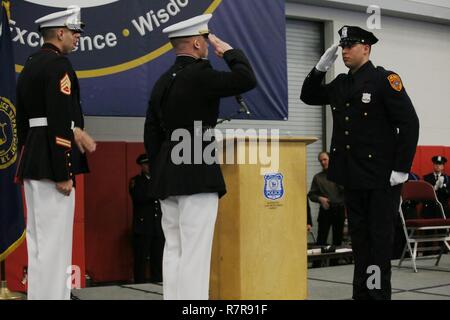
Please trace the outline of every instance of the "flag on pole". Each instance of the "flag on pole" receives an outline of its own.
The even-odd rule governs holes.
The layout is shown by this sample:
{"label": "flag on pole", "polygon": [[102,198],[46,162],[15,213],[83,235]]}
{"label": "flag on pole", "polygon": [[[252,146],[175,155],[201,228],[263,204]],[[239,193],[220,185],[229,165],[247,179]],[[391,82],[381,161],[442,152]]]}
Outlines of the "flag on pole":
{"label": "flag on pole", "polygon": [[16,83],[12,41],[9,23],[9,1],[2,0],[1,4],[0,25],[0,261],[2,261],[19,246],[25,237],[25,228],[22,198],[19,186],[14,183],[17,155],[17,133],[16,120],[15,97]]}

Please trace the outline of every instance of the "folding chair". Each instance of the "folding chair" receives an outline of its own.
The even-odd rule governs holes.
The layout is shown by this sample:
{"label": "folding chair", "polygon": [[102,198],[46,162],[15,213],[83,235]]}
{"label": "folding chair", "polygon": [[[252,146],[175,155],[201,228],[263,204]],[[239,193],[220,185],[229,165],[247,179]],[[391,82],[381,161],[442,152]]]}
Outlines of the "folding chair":
{"label": "folding chair", "polygon": [[[415,217],[406,217],[400,205],[400,215],[406,239],[406,242],[398,267],[400,267],[404,259],[407,251],[410,253],[414,271],[417,272],[416,261],[418,259],[417,255],[418,251],[426,251],[436,249],[436,247],[417,248],[419,243],[443,242],[445,247],[450,251],[450,246],[447,241],[450,241],[450,219],[446,218],[442,205],[438,200],[433,186],[427,182],[423,181],[409,181],[403,185],[401,193],[402,201],[411,201],[420,202],[427,201],[436,203],[436,218],[428,218],[418,215]],[[439,246],[440,252],[435,256],[437,257],[436,266],[439,264],[443,251],[443,246]],[[443,232],[436,234],[426,234],[425,230],[437,230]],[[434,258],[432,257],[420,257],[426,259]]]}

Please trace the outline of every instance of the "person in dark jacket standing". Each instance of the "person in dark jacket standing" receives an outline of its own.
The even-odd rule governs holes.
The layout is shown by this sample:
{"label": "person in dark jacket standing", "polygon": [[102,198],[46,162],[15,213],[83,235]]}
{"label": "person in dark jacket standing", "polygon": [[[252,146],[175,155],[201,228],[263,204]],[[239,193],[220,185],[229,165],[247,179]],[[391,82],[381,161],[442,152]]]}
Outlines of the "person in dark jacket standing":
{"label": "person in dark jacket standing", "polygon": [[326,73],[337,58],[338,44],[330,47],[304,81],[301,96],[301,100],[310,105],[331,105],[333,117],[333,130],[328,175],[328,179],[343,186],[355,263],[353,286],[353,299],[391,299],[391,253],[393,245],[394,225],[394,218],[399,208],[401,184],[407,180],[415,153],[419,134],[419,121],[412,103],[403,85],[401,78],[394,72],[388,71],[381,67],[375,67],[369,59],[372,47],[378,40],[372,33],[355,26],[345,26],[339,30],[343,61],[349,69],[348,74],[341,74],[329,84],[321,84]]}
{"label": "person in dark jacket standing", "polygon": [[329,231],[332,227],[332,244],[335,246],[341,246],[342,242],[345,218],[345,212],[343,191],[342,187],[327,179],[327,174],[329,163],[329,154],[326,152],[322,152],[318,155],[318,159],[323,169],[324,170],[314,176],[308,196],[309,200],[320,204],[318,219],[318,230],[317,245],[327,245]]}
{"label": "person in dark jacket standing", "polygon": [[[174,65],[156,82],[151,95],[145,126],[144,140],[146,151],[149,156],[152,180],[151,193],[153,197],[160,199],[163,214],[162,224],[166,240],[163,262],[163,283],[164,299],[188,299],[201,300],[208,299],[211,251],[219,198],[227,192],[219,164],[204,157],[208,150],[211,156],[214,152],[214,143],[211,131],[216,125],[219,112],[220,98],[237,95],[250,90],[256,86],[256,79],[249,62],[243,52],[232,47],[208,32],[208,22],[213,16],[209,14],[192,18],[166,28],[163,32],[169,36],[177,57]],[[208,60],[208,40],[213,47],[217,56],[222,57],[231,69],[228,73],[214,70]]]}
{"label": "person in dark jacket standing", "polygon": [[18,144],[21,151],[18,164],[17,180],[24,183],[27,212],[28,286],[28,300],[66,300],[70,298],[70,288],[67,284],[68,277],[71,273],[72,239],[75,198],[75,175],[88,172],[85,151],[93,152],[96,147],[95,142],[84,130],[83,114],[81,109],[78,79],[72,66],[66,55],[74,51],[84,27],[80,20],[80,7],[70,6],[67,10],[51,14],[36,20],[44,40],[41,50],[29,57],[19,77],[17,87],[17,112]]}
{"label": "person in dark jacket standing", "polygon": [[161,219],[162,215],[159,200],[150,197],[149,192],[150,182],[151,178],[147,154],[142,154],[137,158],[136,162],[141,168],[141,173],[130,179],[129,191],[133,204],[133,240],[134,262],[134,279],[135,283],[146,283],[146,274],[148,263],[150,266],[150,282],[155,283],[162,282],[162,263],[164,244],[164,237],[161,224]]}

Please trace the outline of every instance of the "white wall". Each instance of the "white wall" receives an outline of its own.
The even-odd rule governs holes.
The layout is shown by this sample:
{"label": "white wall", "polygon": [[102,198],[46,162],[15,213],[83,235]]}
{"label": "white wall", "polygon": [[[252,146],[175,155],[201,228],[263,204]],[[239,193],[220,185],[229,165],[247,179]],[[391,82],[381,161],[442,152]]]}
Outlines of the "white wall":
{"label": "white wall", "polygon": [[[441,145],[450,146],[450,87],[449,83],[450,69],[450,26],[391,17],[382,17],[382,29],[373,31],[381,41],[373,47],[372,58],[373,63],[399,73],[412,100],[420,119],[421,127],[419,145]],[[327,46],[339,41],[339,36],[337,32],[343,25],[358,25],[365,28],[368,15],[352,11],[306,5],[294,3],[287,3],[287,14],[294,17],[326,21],[328,29],[334,33],[326,35]],[[334,70],[329,77],[331,78],[340,73],[348,71],[339,58]],[[333,122],[328,115],[327,128],[329,133]]]}
{"label": "white wall", "polygon": [[449,8],[450,10],[450,1],[448,0],[408,0],[409,2],[416,3],[422,3],[436,6],[440,7]]}
{"label": "white wall", "polygon": [[92,137],[98,141],[114,141],[137,142],[143,142],[143,137],[145,118],[136,118],[114,117],[85,117],[85,125],[86,129],[92,136]]}
{"label": "white wall", "polygon": [[365,12],[368,6],[372,5],[376,5],[382,8],[385,14],[392,16],[438,23],[450,25],[450,1],[446,0],[288,0],[285,2],[292,2],[310,5],[356,11]]}

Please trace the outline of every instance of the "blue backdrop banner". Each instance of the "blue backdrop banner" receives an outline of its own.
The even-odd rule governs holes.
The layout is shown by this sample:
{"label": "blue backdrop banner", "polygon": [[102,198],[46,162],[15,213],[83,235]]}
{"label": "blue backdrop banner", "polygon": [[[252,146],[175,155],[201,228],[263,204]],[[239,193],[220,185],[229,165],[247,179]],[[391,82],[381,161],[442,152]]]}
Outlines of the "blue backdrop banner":
{"label": "blue backdrop banner", "polygon": [[[39,49],[42,41],[34,23],[36,19],[50,13],[62,10],[73,3],[82,7],[82,19],[86,24],[85,33],[82,35],[78,50],[69,56],[80,79],[84,113],[88,115],[105,116],[145,116],[148,101],[153,84],[159,77],[174,61],[175,57],[167,38],[162,32],[165,27],[200,14],[213,13],[213,18],[209,24],[211,31],[234,47],[244,49],[250,60],[258,77],[258,88],[244,96],[253,114],[250,119],[279,120],[286,120],[288,116],[287,74],[285,28],[285,7],[284,0],[141,0],[17,0],[12,3],[12,32],[15,49],[16,71],[20,72],[27,57],[33,52]],[[239,108],[234,100],[226,99],[222,104],[222,117],[232,114]],[[210,57],[215,69],[227,70],[226,65],[211,52]]]}

